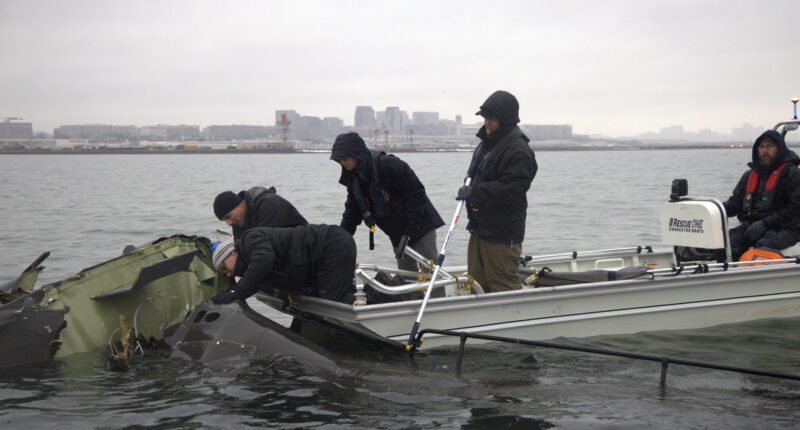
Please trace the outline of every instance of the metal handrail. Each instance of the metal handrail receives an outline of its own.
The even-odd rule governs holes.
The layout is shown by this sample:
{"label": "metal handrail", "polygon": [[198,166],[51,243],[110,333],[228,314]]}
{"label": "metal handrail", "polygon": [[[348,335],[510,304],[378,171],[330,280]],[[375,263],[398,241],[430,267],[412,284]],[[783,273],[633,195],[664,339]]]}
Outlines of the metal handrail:
{"label": "metal handrail", "polygon": [[524,258],[526,262],[536,262],[547,261],[566,258],[572,259],[576,259],[580,258],[606,254],[627,254],[632,253],[637,254],[648,253],[653,253],[654,249],[650,246],[634,246],[632,247],[617,248],[585,251],[577,251],[554,254],[531,256],[525,256]]}
{"label": "metal handrail", "polygon": [[460,343],[456,365],[456,373],[460,375],[463,355],[466,339],[470,338],[508,343],[512,343],[533,346],[620,357],[661,363],[661,378],[660,383],[661,389],[665,388],[667,371],[667,365],[673,364],[717,370],[800,381],[800,375],[790,374],[724,365],[645,354],[634,353],[596,348],[559,344],[548,342],[511,338],[473,333],[434,329],[424,329],[419,332],[417,342],[421,342],[424,335],[428,333],[450,336],[460,336]]}
{"label": "metal handrail", "polygon": [[791,258],[732,262],[714,263],[705,264],[701,263],[690,265],[683,265],[675,267],[648,270],[648,273],[654,276],[674,276],[682,273],[687,274],[706,273],[713,272],[726,271],[732,268],[738,268],[754,266],[781,264],[800,264],[800,257],[793,257]]}

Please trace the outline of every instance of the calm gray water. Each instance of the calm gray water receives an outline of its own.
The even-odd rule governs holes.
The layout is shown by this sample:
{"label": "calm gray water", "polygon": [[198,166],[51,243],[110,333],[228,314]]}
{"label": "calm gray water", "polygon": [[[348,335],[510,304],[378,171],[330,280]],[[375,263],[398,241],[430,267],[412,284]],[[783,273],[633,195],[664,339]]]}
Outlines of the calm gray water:
{"label": "calm gray water", "polygon": [[[462,378],[453,376],[454,350],[422,351],[412,359],[392,351],[332,351],[359,374],[356,378],[324,374],[285,361],[244,363],[235,369],[220,370],[182,361],[169,361],[167,351],[152,351],[124,374],[106,370],[103,350],[48,364],[0,371],[0,422],[9,428],[123,428],[554,428],[788,428],[800,425],[800,383],[670,366],[667,391],[659,390],[660,367],[656,364],[515,346],[487,345],[468,348]],[[5,257],[0,282],[12,279],[45,249],[52,252],[38,284],[55,281],[119,254],[126,244],[140,244],[174,232],[220,238],[214,229],[225,226],[214,218],[210,204],[218,192],[272,184],[313,223],[339,223],[346,191],[338,182],[339,168],[325,154],[255,155],[156,155],[0,155],[0,239]],[[750,150],[537,152],[540,169],[530,192],[525,255],[637,245],[659,245],[658,205],[668,198],[672,178],[688,178],[692,195],[726,198],[745,168]],[[602,337],[573,341],[585,345],[800,374],[800,319],[757,322],[703,330]],[[455,195],[470,159],[469,153],[398,154],[413,166],[445,221],[453,217]],[[375,251],[369,252],[364,228],[356,233],[360,262],[393,264],[389,239],[377,234]],[[465,263],[465,216],[448,249],[447,264]],[[446,232],[439,229],[439,243]]]}

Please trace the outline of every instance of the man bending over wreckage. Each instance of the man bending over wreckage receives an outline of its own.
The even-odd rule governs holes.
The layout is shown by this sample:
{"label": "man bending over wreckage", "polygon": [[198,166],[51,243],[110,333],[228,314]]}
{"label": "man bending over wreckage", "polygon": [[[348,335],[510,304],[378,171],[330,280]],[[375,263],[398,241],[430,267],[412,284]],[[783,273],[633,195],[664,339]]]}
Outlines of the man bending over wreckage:
{"label": "man bending over wreckage", "polygon": [[357,252],[355,242],[350,234],[339,226],[319,225],[304,225],[291,228],[278,228],[262,227],[250,229],[244,232],[241,237],[214,244],[212,261],[215,270],[231,278],[241,277],[234,289],[214,296],[211,300],[217,304],[225,304],[250,297],[260,289],[268,293],[278,293],[278,297],[286,297],[290,294],[313,296],[349,304],[353,303],[355,289],[353,283]]}
{"label": "man bending over wreckage", "polygon": [[231,191],[222,192],[216,196],[213,205],[214,212],[218,219],[232,227],[234,237],[240,237],[244,231],[256,227],[291,227],[308,224],[306,220],[291,203],[277,194],[274,187],[267,188],[258,186],[248,190],[244,190],[236,194]]}

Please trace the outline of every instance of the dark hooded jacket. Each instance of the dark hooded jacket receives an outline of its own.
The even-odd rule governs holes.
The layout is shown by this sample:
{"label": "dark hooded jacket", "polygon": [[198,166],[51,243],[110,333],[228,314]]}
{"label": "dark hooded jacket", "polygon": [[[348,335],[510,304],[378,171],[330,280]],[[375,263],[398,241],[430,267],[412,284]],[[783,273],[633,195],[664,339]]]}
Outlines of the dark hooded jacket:
{"label": "dark hooded jacket", "polygon": [[[775,130],[767,130],[754,143],[752,153],[752,161],[747,164],[751,168],[744,173],[734,189],[732,194],[724,204],[728,217],[736,216],[740,222],[749,224],[763,219],[771,230],[787,229],[800,234],[800,169],[796,166],[800,165],[800,158],[792,151],[787,148],[783,136]],[[773,141],[779,145],[778,155],[771,166],[761,166],[758,157],[758,143],[765,138]],[[758,175],[758,183],[756,189],[749,198],[753,201],[749,214],[745,209],[748,194],[747,185],[752,171]],[[786,163],[777,176],[777,181],[774,186],[774,193],[766,191],[768,181],[771,174],[776,171],[782,163]]]}
{"label": "dark hooded jacket", "polygon": [[363,220],[368,225],[372,222],[389,236],[393,246],[397,246],[401,237],[406,233],[412,241],[445,224],[425,192],[425,188],[408,164],[395,156],[379,151],[370,151],[357,133],[347,133],[338,135],[332,149],[331,159],[338,162],[348,156],[354,157],[359,163],[358,168],[348,172],[343,166],[339,182],[347,187],[347,198],[340,226],[352,234]]}
{"label": "dark hooded jacket", "polygon": [[[322,261],[326,256],[323,252],[326,237],[331,229],[341,229],[337,226],[321,225],[304,225],[290,228],[259,227],[248,230],[239,238],[235,239],[235,248],[239,253],[234,270],[234,274],[241,277],[236,286],[236,291],[242,299],[247,298],[261,288],[268,288],[287,291],[297,294],[314,295],[314,275],[320,268]],[[355,247],[351,237],[343,236],[351,241],[340,245]]]}
{"label": "dark hooded jacket", "polygon": [[477,134],[481,141],[473,155],[467,175],[472,178],[470,198],[467,200],[468,230],[480,238],[489,242],[516,244],[521,243],[524,238],[527,207],[526,193],[529,189],[538,169],[534,153],[528,144],[529,140],[516,125],[519,121],[518,112],[518,104],[513,95],[503,91],[497,91],[489,97],[481,107],[479,114],[497,118],[500,123],[500,128],[488,135],[484,125]]}
{"label": "dark hooded jacket", "polygon": [[244,231],[257,227],[291,227],[308,224],[306,220],[297,210],[292,204],[277,194],[274,187],[267,188],[263,187],[253,187],[251,189],[239,192],[238,196],[246,202],[246,207],[245,222],[243,226],[233,226],[232,228],[234,237],[240,237]]}

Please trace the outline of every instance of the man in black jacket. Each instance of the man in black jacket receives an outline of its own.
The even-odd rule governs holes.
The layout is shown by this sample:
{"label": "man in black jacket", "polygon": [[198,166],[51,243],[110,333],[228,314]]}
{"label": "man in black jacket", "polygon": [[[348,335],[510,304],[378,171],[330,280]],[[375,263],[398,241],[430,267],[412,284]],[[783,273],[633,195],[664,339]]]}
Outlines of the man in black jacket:
{"label": "man in black jacket", "polygon": [[291,227],[308,224],[305,219],[292,204],[277,194],[275,188],[255,187],[235,194],[231,191],[225,191],[216,196],[213,206],[215,215],[222,221],[233,228],[233,237],[240,237],[245,230],[256,227]]}
{"label": "man in black jacket", "polygon": [[457,199],[466,201],[468,219],[467,229],[471,234],[468,247],[468,271],[487,292],[505,291],[522,288],[517,274],[521,252],[521,244],[524,238],[527,207],[526,194],[538,169],[534,153],[528,145],[529,140],[516,125],[519,121],[519,104],[513,95],[505,91],[496,91],[485,101],[476,114],[484,117],[484,125],[476,135],[482,140],[474,152],[467,176],[472,178],[470,186],[462,186],[458,193]]}
{"label": "man in black jacket", "polygon": [[[376,225],[389,236],[392,246],[397,250],[401,237],[406,234],[409,238],[408,245],[427,258],[434,259],[437,255],[435,229],[445,224],[426,194],[425,188],[408,164],[393,155],[387,154],[381,151],[370,151],[361,137],[356,133],[351,132],[338,135],[332,148],[331,159],[341,164],[342,168],[339,182],[347,187],[347,198],[340,226],[353,235],[362,220],[373,232]],[[417,264],[412,260],[405,257],[397,261],[398,269],[417,271]]]}
{"label": "man in black jacket", "polygon": [[740,225],[730,230],[730,240],[732,256],[735,261],[750,247],[764,247],[780,250],[791,246],[800,240],[800,168],[800,158],[792,151],[787,148],[783,136],[775,130],[768,130],[756,139],[752,151],[752,161],[747,164],[751,168],[744,173],[724,206],[728,217],[737,216]]}
{"label": "man in black jacket", "polygon": [[213,251],[212,262],[217,271],[231,278],[240,277],[234,290],[224,292],[212,298],[213,303],[222,304],[249,297],[260,289],[270,293],[278,292],[281,297],[289,294],[313,296],[349,304],[353,303],[355,290],[353,282],[357,251],[352,236],[338,226],[318,225],[305,225],[291,228],[256,227],[245,231],[240,238],[219,243]]}

